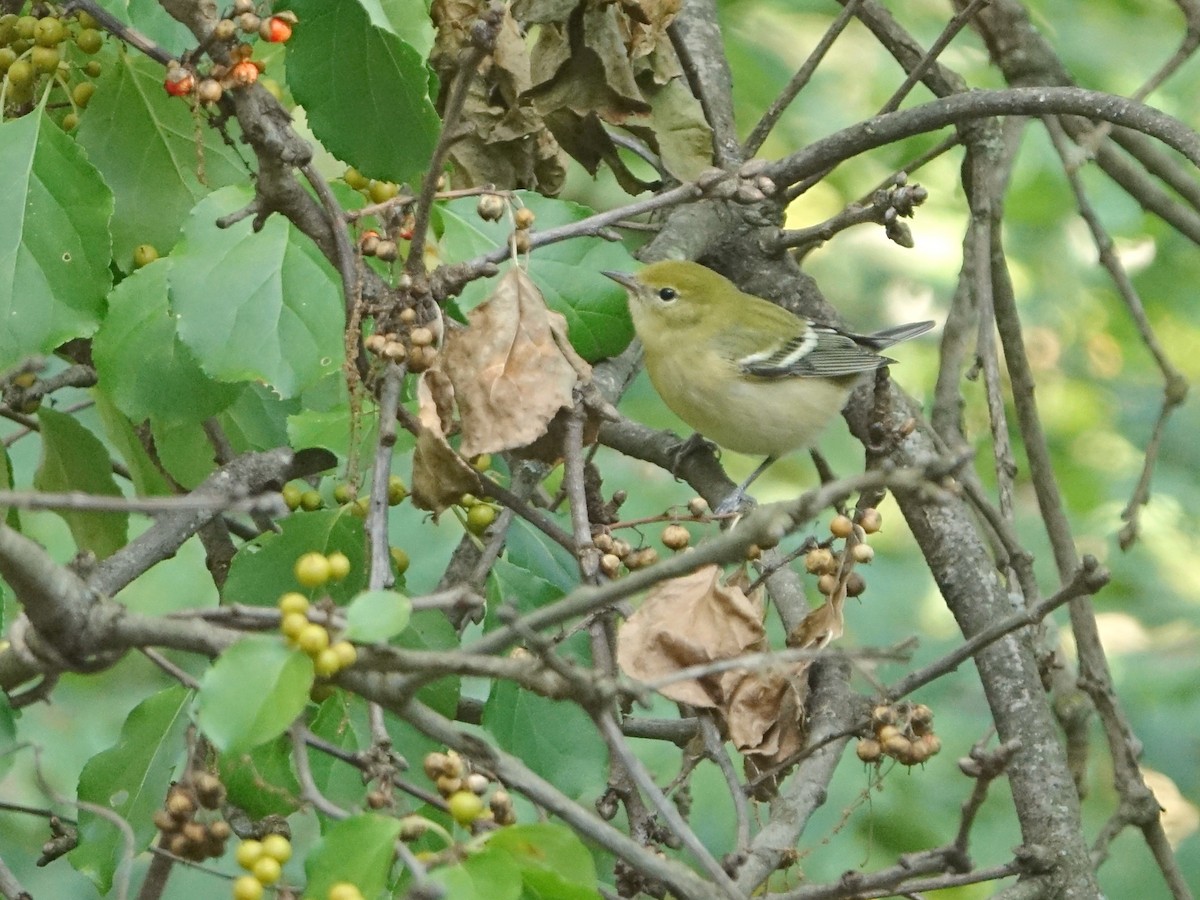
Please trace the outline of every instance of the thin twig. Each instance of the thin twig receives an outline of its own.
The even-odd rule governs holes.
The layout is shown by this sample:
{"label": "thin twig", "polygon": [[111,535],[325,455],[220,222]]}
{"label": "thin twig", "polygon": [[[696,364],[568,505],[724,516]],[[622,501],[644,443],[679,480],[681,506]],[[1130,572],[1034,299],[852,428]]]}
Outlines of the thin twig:
{"label": "thin twig", "polygon": [[743,144],[742,157],[749,160],[756,154],[784,112],[803,88],[807,85],[813,74],[837,38],[842,33],[853,17],[860,0],[849,0],[788,83],[764,113]]}
{"label": "thin twig", "polygon": [[609,746],[618,752],[625,767],[662,818],[721,891],[732,900],[739,900],[743,895],[737,886],[684,820],[676,807],[660,790],[649,772],[629,747],[615,720],[610,714],[602,713],[597,717],[597,723]]}

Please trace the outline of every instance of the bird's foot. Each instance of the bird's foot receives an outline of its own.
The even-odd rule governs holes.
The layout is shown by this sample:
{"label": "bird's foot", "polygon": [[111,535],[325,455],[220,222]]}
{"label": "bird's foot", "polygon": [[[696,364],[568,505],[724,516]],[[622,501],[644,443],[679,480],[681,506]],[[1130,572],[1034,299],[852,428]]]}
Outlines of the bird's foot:
{"label": "bird's foot", "polygon": [[719,517],[737,513],[747,513],[757,505],[755,498],[747,494],[743,487],[739,487],[728,495],[720,502],[714,511],[714,515]]}

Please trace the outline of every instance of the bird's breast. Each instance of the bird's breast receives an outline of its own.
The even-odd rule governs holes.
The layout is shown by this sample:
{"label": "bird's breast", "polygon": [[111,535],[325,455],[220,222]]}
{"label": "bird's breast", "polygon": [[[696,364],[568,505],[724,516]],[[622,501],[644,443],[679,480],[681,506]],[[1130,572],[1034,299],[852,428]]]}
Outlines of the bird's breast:
{"label": "bird's breast", "polygon": [[778,456],[812,444],[827,425],[842,409],[855,381],[838,383],[814,378],[763,379],[743,375],[733,362],[713,353],[693,353],[671,353],[667,357],[647,356],[647,369],[652,382],[665,403],[687,424],[722,447],[740,453],[763,456]]}

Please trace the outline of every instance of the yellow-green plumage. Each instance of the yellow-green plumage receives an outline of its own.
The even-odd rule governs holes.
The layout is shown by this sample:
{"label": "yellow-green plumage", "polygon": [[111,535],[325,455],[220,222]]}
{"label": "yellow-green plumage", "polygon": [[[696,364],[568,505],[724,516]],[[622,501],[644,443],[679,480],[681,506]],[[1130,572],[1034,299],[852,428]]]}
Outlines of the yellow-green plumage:
{"label": "yellow-green plumage", "polygon": [[861,375],[891,362],[874,351],[927,330],[933,323],[919,323],[870,335],[856,335],[825,327],[816,327],[772,303],[739,290],[730,280],[693,262],[664,261],[649,265],[633,276],[606,272],[627,288],[633,325],[645,348],[646,367],[652,382],[665,403],[690,426],[722,447],[739,452],[774,457],[811,445],[842,407]]}

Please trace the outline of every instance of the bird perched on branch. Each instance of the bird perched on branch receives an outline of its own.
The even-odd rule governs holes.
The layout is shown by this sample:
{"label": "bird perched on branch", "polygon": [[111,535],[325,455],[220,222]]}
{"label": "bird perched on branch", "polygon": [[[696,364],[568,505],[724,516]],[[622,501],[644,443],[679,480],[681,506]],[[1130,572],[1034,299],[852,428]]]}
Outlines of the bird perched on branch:
{"label": "bird perched on branch", "polygon": [[700,434],[726,449],[767,458],[718,509],[718,513],[736,510],[750,484],[781,455],[812,445],[826,425],[839,413],[861,376],[894,362],[878,351],[928,331],[935,323],[928,321],[898,326],[866,335],[812,322],[763,299],[743,292],[727,278],[694,262],[669,260],[649,265],[635,274],[604,272],[627,289],[633,325],[644,346],[646,367],[653,385],[668,407]]}

